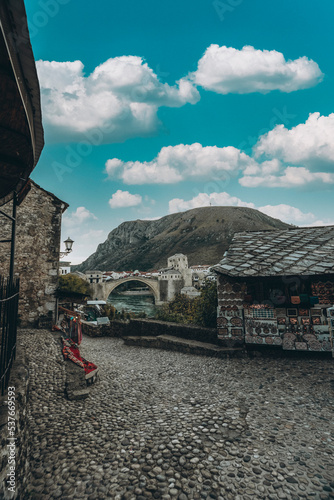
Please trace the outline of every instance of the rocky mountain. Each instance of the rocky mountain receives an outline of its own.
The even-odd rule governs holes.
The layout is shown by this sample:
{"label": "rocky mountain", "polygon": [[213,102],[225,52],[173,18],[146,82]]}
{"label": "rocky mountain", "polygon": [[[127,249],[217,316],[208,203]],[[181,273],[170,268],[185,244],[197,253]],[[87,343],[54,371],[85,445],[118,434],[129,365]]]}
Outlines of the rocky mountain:
{"label": "rocky mountain", "polygon": [[97,269],[105,271],[110,270],[133,270],[137,269],[144,271],[161,268],[166,266],[167,257],[177,253],[185,253],[188,257],[189,265],[202,264],[212,265],[217,263],[221,260],[231,241],[234,233],[244,231],[267,230],[289,228],[288,224],[268,216],[254,209],[242,207],[205,207],[194,209],[184,212],[168,215],[157,220],[140,220],[125,222],[110,232],[106,241],[98,246],[96,252],[81,264],[75,267],[76,270],[83,271]]}

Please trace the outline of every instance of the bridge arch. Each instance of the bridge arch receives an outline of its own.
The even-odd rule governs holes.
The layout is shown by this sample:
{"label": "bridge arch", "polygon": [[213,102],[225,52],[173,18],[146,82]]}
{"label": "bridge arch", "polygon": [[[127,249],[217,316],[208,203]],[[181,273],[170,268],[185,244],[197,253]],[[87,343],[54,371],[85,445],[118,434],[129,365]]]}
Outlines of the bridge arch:
{"label": "bridge arch", "polygon": [[160,304],[160,288],[158,279],[152,278],[145,278],[138,276],[132,276],[115,280],[111,280],[106,282],[94,284],[90,285],[93,290],[94,298],[107,301],[110,294],[114,290],[119,286],[124,283],[131,282],[131,281],[140,282],[148,286],[153,293],[154,297],[155,304]]}

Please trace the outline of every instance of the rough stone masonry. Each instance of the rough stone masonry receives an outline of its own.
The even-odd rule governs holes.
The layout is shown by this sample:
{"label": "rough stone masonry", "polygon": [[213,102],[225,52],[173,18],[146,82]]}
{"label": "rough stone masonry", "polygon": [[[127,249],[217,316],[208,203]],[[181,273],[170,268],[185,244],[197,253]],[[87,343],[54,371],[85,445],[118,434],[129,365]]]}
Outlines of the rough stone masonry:
{"label": "rough stone masonry", "polygon": [[[61,218],[68,205],[49,192],[46,191],[30,180],[30,190],[23,202],[17,209],[17,224],[15,262],[15,274],[20,277],[19,319],[22,326],[37,326],[39,318],[47,316],[54,317],[56,301],[54,294],[58,284],[58,273],[61,229]],[[6,277],[9,273],[10,249],[10,243],[1,243],[0,248],[0,274]],[[2,216],[0,227],[0,239],[11,238],[11,222]],[[3,208],[6,213],[11,214],[12,207],[10,203]]]}

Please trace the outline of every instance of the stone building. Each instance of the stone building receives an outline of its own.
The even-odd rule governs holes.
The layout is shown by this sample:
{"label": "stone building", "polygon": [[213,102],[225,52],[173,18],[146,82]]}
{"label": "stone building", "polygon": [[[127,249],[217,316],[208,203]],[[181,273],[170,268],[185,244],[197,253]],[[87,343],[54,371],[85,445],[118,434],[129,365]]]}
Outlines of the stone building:
{"label": "stone building", "polygon": [[248,232],[235,234],[231,244],[222,261],[213,268],[218,274],[218,316],[217,321],[218,337],[224,345],[276,346],[286,350],[333,351],[333,326],[334,321],[331,317],[330,307],[334,305],[334,225],[325,227],[295,228],[283,230]]}
{"label": "stone building", "polygon": [[184,281],[180,270],[167,268],[160,271],[159,279],[160,291],[160,295],[161,301],[166,302],[173,300],[176,294],[180,293],[184,285]]}
{"label": "stone building", "polygon": [[[19,320],[22,326],[32,325],[37,326],[40,320],[46,317],[53,318],[55,314],[56,300],[54,293],[58,285],[59,259],[62,215],[68,205],[49,192],[43,189],[30,179],[28,187],[29,192],[17,209],[17,222],[15,264],[14,271],[20,278]],[[10,248],[10,244],[1,244],[0,249],[0,274],[4,275],[8,274]],[[6,238],[10,231],[10,223],[0,225],[0,236]],[[11,202],[3,209],[11,214]]]}
{"label": "stone building", "polygon": [[167,259],[167,268],[160,270],[159,278],[161,295],[163,301],[171,301],[177,293],[182,293],[187,294],[192,286],[192,273],[188,266],[188,260],[186,255],[182,254],[175,254]]}
{"label": "stone building", "polygon": [[103,272],[98,270],[89,270],[85,272],[85,276],[87,281],[92,284],[93,283],[99,283],[103,281]]}
{"label": "stone building", "polygon": [[188,259],[186,255],[180,253],[172,256],[167,259],[167,267],[170,268],[176,269],[182,271],[180,270],[188,269]]}
{"label": "stone building", "polygon": [[167,263],[167,268],[170,269],[177,270],[181,273],[183,281],[183,287],[191,287],[193,283],[192,280],[192,272],[188,265],[188,259],[186,255],[180,253],[172,256],[168,258]]}

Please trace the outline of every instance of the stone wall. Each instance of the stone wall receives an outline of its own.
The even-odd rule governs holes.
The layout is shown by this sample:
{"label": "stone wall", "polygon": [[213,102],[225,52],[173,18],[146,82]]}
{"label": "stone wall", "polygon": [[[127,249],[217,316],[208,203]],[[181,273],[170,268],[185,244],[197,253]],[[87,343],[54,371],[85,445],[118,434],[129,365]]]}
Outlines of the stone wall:
{"label": "stone wall", "polygon": [[129,325],[129,322],[125,321],[120,321],[117,320],[110,322],[110,325],[92,325],[87,322],[82,322],[82,327],[83,333],[89,336],[94,337],[103,337],[107,336],[112,337],[121,337],[129,334],[127,333]]}
{"label": "stone wall", "polygon": [[[15,274],[20,277],[19,319],[21,326],[38,326],[39,320],[49,316],[52,321],[54,317],[56,302],[54,293],[58,285],[58,274],[60,243],[61,223],[62,214],[68,205],[60,200],[52,194],[44,190],[31,181],[31,189],[22,203],[17,209],[17,224],[15,262]],[[0,274],[6,276],[9,272],[10,244],[0,244]],[[11,224],[6,218],[0,217],[0,238],[10,238]],[[4,206],[4,211],[11,214],[11,204]]]}
{"label": "stone wall", "polygon": [[133,319],[126,322],[116,321],[112,321],[109,326],[104,325],[100,326],[94,326],[83,324],[83,333],[93,337],[108,336],[116,337],[131,336],[150,336],[169,335],[177,337],[211,343],[217,343],[217,330],[213,328],[208,328],[192,325],[186,325],[175,323],[152,320],[137,319]]}
{"label": "stone wall", "polygon": [[29,464],[27,459],[28,453],[29,440],[27,424],[27,406],[29,390],[29,373],[22,348],[18,344],[16,358],[11,373],[9,384],[9,388],[15,387],[15,437],[17,438],[15,442],[15,494],[8,490],[7,475],[10,471],[9,457],[8,453],[9,449],[7,445],[14,442],[9,440],[8,427],[8,411],[7,396],[0,397],[0,498],[7,499],[17,498],[19,499],[24,498],[24,493],[28,478],[29,468]]}

